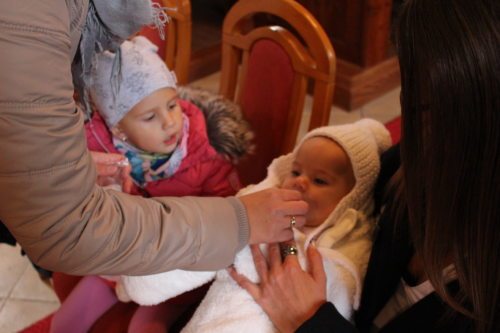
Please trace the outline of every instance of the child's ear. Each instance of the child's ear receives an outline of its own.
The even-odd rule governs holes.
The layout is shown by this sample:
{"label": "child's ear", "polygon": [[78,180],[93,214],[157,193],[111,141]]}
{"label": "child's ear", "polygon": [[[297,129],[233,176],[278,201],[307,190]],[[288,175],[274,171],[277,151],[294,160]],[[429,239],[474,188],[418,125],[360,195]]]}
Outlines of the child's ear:
{"label": "child's ear", "polygon": [[127,136],[126,135],[123,131],[119,125],[117,125],[112,128],[111,127],[111,132],[113,136],[118,138],[123,141],[125,141],[127,140]]}

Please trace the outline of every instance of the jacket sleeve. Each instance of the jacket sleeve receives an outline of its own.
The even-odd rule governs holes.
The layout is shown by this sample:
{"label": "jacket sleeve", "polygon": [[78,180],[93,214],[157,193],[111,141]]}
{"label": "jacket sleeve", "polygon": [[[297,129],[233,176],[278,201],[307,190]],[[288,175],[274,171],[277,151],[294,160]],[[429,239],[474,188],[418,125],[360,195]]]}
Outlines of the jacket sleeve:
{"label": "jacket sleeve", "polygon": [[324,303],[311,318],[302,324],[296,332],[299,333],[329,333],[333,332],[338,333],[355,333],[359,331],[346,319],[340,314],[332,303]]}
{"label": "jacket sleeve", "polygon": [[231,263],[236,252],[247,242],[249,230],[244,207],[236,198],[164,198],[146,199],[112,191],[105,191],[95,185],[96,171],[86,146],[82,114],[74,106],[70,66],[87,9],[87,2],[83,0],[49,0],[45,1],[27,0],[20,4],[10,1],[0,1],[0,136],[0,217],[33,261],[45,268],[75,274],[113,274],[146,275],[176,268],[199,270],[213,270],[225,267]]}

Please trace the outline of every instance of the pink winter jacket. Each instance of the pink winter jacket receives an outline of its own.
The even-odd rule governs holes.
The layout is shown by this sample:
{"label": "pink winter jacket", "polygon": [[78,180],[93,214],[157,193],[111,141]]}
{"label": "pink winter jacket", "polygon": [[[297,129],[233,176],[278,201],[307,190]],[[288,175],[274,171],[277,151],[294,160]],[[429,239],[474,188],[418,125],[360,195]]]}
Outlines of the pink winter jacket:
{"label": "pink winter jacket", "polygon": [[[209,142],[204,116],[202,112],[193,104],[187,101],[180,100],[181,108],[189,120],[189,128],[188,151],[187,155],[183,160],[177,171],[172,177],[148,183],[143,189],[135,187],[131,193],[136,194],[141,194],[152,197],[161,196],[186,196],[190,195],[207,196],[225,196],[234,195],[241,187],[235,168],[228,160],[216,152]],[[96,111],[91,120],[85,125],[88,148],[92,151],[110,152],[119,153],[113,145],[111,134],[103,120]]]}

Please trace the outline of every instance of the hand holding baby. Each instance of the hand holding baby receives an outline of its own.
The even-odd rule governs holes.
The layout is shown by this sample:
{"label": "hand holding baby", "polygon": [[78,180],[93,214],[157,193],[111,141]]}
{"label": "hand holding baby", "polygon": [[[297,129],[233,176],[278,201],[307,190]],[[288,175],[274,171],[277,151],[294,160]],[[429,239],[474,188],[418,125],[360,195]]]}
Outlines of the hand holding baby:
{"label": "hand holding baby", "polygon": [[302,196],[299,191],[274,188],[261,191],[239,197],[247,209],[248,218],[250,227],[250,235],[249,244],[253,244],[285,241],[293,238],[293,234],[290,223],[294,216],[296,228],[304,225],[305,221],[305,215],[308,210],[308,204],[302,200]]}

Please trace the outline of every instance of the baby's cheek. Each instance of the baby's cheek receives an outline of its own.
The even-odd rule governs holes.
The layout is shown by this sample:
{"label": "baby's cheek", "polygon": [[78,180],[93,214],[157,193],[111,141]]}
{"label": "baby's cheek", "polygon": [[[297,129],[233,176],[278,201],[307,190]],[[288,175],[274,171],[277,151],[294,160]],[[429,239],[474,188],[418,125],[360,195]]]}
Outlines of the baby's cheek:
{"label": "baby's cheek", "polygon": [[281,185],[280,187],[283,189],[293,189],[293,181],[289,178],[285,178],[285,179]]}

